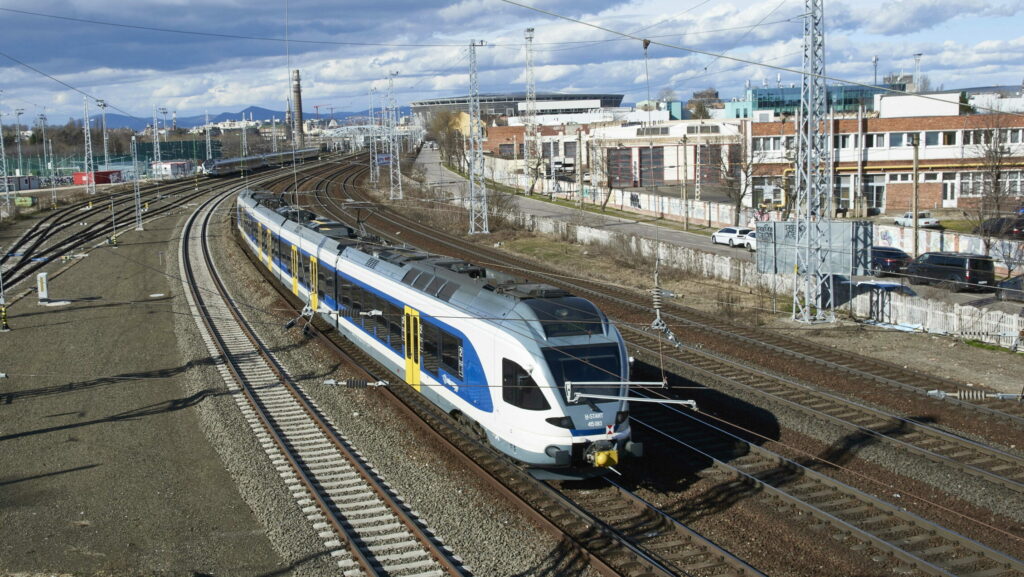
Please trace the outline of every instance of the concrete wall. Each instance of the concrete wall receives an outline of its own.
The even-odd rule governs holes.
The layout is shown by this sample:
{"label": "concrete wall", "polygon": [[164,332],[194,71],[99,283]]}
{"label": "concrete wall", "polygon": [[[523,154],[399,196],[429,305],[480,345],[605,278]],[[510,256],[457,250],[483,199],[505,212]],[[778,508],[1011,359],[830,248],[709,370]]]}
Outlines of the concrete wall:
{"label": "concrete wall", "polygon": [[[868,286],[857,287],[839,278],[836,285],[837,310],[847,312],[855,318],[927,332],[977,340],[1009,348],[1017,346],[1024,327],[1024,316],[994,310],[925,299],[902,291],[875,292]],[[715,279],[776,294],[782,303],[791,303],[794,276],[757,273],[755,262],[736,260],[728,257],[600,229],[595,229],[531,215],[523,215],[519,224],[524,228],[569,239],[583,244],[628,245],[639,254],[653,256],[657,253],[663,266],[670,266],[701,277]]]}

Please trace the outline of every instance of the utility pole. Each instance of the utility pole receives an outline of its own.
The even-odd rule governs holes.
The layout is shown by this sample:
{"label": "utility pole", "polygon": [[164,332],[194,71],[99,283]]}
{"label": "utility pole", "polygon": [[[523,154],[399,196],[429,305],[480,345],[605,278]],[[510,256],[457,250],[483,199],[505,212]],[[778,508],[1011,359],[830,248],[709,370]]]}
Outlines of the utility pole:
{"label": "utility pole", "polygon": [[913,160],[912,175],[913,179],[912,190],[913,233],[913,251],[912,255],[915,259],[919,254],[919,231],[918,208],[919,182],[918,184],[919,150],[919,134],[914,132],[911,136],[911,143],[913,147]]}
{"label": "utility pole", "polygon": [[24,109],[20,108],[15,109],[16,123],[15,141],[17,146],[18,164],[18,169],[17,176],[24,176],[21,141],[20,116],[24,113]]}
{"label": "utility pole", "polygon": [[523,118],[524,132],[524,160],[525,168],[524,172],[526,193],[532,194],[536,181],[536,174],[532,166],[535,161],[539,160],[540,156],[538,149],[536,119],[536,95],[534,74],[533,53],[534,28],[527,28],[524,35],[525,39],[526,73],[526,100]]}
{"label": "utility pole", "polygon": [[137,148],[136,137],[133,135],[131,139],[131,148],[133,171],[133,188],[135,204],[136,224],[136,231],[143,231],[139,178]]}
{"label": "utility pole", "polygon": [[398,72],[393,70],[388,77],[388,94],[387,119],[389,131],[389,150],[390,196],[391,200],[403,200],[400,161],[401,148],[397,127],[397,117],[398,113],[394,90],[394,79]]}
{"label": "utility pole", "polygon": [[109,165],[108,146],[107,124],[106,123],[105,112],[107,105],[104,100],[98,99],[96,102],[101,111],[102,127],[103,151],[104,155],[104,169],[107,170]]}
{"label": "utility pole", "polygon": [[84,103],[83,127],[84,133],[85,160],[86,188],[88,195],[96,195],[95,173],[91,137],[91,131],[88,102],[88,97],[83,97]]}
{"label": "utility pole", "polygon": [[471,40],[469,47],[470,79],[470,156],[469,161],[470,205],[469,234],[481,233],[485,234],[489,233],[487,198],[483,172],[482,127],[479,98],[479,87],[477,71],[476,47],[485,45],[483,41],[478,44],[476,40]]}
{"label": "utility pole", "polygon": [[796,169],[795,237],[796,263],[793,299],[793,318],[799,322],[833,322],[835,318],[832,276],[827,269],[831,253],[832,192],[828,185],[830,168],[826,124],[825,54],[823,24],[823,0],[805,0],[803,63],[803,74],[800,112],[798,120],[798,159]]}
{"label": "utility pole", "polygon": [[6,215],[12,216],[9,185],[7,175],[7,164],[3,142],[2,119],[2,111],[0,111],[0,181],[2,181],[2,185],[4,197]]}
{"label": "utility pole", "polygon": [[[210,125],[208,111],[205,111],[205,123],[204,127],[205,135],[205,142],[206,152],[205,156],[207,160],[212,159],[212,144],[211,127]],[[276,124],[275,127],[276,130]]]}
{"label": "utility pole", "polygon": [[681,207],[684,218],[684,230],[688,230],[689,226],[689,209],[688,204],[686,183],[687,175],[687,151],[686,147],[687,143],[687,137],[684,133],[681,143],[682,143],[682,172],[680,180],[680,185]]}

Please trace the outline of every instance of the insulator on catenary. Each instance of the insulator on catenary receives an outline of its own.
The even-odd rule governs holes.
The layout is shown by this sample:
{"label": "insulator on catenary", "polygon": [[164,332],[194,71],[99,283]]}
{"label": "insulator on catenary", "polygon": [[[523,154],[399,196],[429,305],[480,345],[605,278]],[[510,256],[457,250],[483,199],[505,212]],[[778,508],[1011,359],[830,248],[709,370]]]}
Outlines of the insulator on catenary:
{"label": "insulator on catenary", "polygon": [[948,392],[937,390],[929,390],[927,394],[931,397],[939,399],[952,398],[968,401],[979,401],[988,399],[1007,400],[1013,400],[1022,401],[1022,395],[1010,393],[995,393],[972,389],[966,389],[953,392]]}
{"label": "insulator on catenary", "polygon": [[652,289],[653,305],[654,310],[660,310],[662,307],[662,291],[659,286]]}

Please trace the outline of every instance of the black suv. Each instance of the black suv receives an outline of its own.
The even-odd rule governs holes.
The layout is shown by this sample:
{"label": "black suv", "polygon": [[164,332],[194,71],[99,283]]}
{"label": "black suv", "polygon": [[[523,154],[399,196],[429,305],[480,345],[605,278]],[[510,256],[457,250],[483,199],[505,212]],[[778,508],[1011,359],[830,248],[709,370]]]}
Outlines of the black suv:
{"label": "black suv", "polygon": [[994,261],[991,257],[979,254],[944,252],[928,252],[919,256],[908,265],[905,271],[911,284],[938,284],[955,292],[967,289],[980,289],[993,288],[995,279],[994,270]]}
{"label": "black suv", "polygon": [[901,273],[912,260],[908,254],[898,248],[883,246],[872,246],[870,250],[871,269],[869,273],[879,277],[889,274],[896,274]]}

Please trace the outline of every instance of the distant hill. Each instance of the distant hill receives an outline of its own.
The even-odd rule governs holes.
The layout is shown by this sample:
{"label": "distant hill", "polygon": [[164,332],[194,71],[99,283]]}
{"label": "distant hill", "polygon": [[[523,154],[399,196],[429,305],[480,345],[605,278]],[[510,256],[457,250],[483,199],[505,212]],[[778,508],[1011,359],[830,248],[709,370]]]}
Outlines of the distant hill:
{"label": "distant hill", "polygon": [[[270,122],[275,116],[281,123],[285,117],[285,112],[272,110],[254,106],[250,106],[238,112],[222,112],[210,115],[210,122],[221,122],[231,120],[251,119]],[[151,117],[143,118],[107,113],[106,120],[108,129],[129,128],[137,132],[144,130],[152,121]],[[205,114],[196,116],[179,116],[176,121],[178,127],[187,129],[202,125],[206,123]],[[368,113],[367,109],[360,111],[335,111],[333,116],[337,121],[353,116],[366,117]],[[412,110],[408,107],[399,107],[400,115],[410,115]],[[304,111],[304,118],[308,119],[316,117],[315,110]],[[99,126],[101,121],[101,115],[91,115],[95,126]],[[321,108],[320,118],[324,119],[329,118],[330,114]],[[171,123],[171,115],[167,116],[167,122]],[[163,114],[158,118],[163,125]]]}

